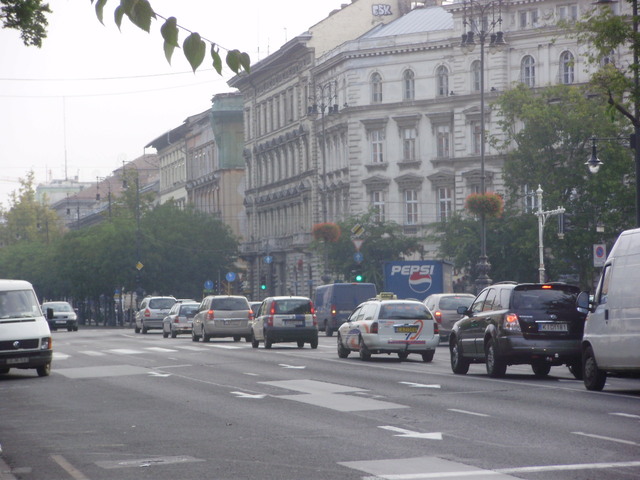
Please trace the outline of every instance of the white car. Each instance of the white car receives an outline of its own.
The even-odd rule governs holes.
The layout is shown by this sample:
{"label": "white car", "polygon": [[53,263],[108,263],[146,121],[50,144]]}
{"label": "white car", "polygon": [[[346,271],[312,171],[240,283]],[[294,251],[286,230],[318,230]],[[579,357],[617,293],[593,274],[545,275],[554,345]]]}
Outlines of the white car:
{"label": "white car", "polygon": [[163,321],[163,337],[166,338],[170,337],[176,338],[178,334],[191,334],[193,322],[193,318],[198,310],[200,303],[193,301],[182,301],[178,300],[173,306]]}
{"label": "white car", "polygon": [[337,345],[339,358],[347,358],[351,351],[357,351],[362,360],[369,360],[372,354],[384,353],[389,354],[393,353],[397,354],[400,360],[406,359],[409,354],[420,354],[424,362],[431,362],[439,342],[439,335],[438,326],[429,310],[423,303],[415,300],[388,300],[386,295],[382,295],[377,298],[362,303],[355,309],[347,320],[338,330]]}

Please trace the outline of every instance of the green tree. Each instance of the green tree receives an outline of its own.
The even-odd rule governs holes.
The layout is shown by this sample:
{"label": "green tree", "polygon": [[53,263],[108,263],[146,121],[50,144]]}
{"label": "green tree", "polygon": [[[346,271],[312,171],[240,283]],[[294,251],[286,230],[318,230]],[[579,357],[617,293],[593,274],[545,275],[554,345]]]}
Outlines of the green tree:
{"label": "green tree", "polygon": [[32,46],[41,47],[43,39],[46,38],[48,22],[46,14],[52,13],[48,5],[41,0],[0,0],[0,18],[3,28],[9,28],[18,30],[25,45]]}

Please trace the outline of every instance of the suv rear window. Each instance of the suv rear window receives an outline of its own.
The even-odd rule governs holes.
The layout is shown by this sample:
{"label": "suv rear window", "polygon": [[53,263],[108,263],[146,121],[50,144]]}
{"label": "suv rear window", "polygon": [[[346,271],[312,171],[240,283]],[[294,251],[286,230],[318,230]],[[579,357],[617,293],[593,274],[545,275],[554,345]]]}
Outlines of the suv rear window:
{"label": "suv rear window", "polygon": [[383,305],[380,310],[379,319],[417,319],[430,320],[432,318],[425,306],[421,304],[390,304],[388,305]]}
{"label": "suv rear window", "polygon": [[578,292],[568,289],[557,288],[545,289],[538,287],[539,288],[523,290],[515,289],[513,293],[512,302],[512,308],[519,310],[526,310],[575,309],[575,303]]}
{"label": "suv rear window", "polygon": [[458,307],[463,306],[468,307],[473,301],[475,297],[441,297],[439,304],[439,308],[442,310],[457,310]]}
{"label": "suv rear window", "polygon": [[156,309],[169,309],[175,304],[175,300],[171,299],[151,299],[149,302],[149,308]]}
{"label": "suv rear window", "polygon": [[307,300],[278,300],[274,302],[274,310],[275,314],[311,314],[312,310],[311,303]]}
{"label": "suv rear window", "polygon": [[211,308],[215,310],[248,310],[250,309],[247,301],[240,298],[213,298],[211,302]]}

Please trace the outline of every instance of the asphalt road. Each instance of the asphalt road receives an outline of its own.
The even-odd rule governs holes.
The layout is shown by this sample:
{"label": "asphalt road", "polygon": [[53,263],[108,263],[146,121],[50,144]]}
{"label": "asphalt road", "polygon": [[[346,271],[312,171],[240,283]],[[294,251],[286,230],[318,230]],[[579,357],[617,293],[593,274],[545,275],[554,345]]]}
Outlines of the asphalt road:
{"label": "asphalt road", "polygon": [[603,393],[588,392],[564,367],[553,367],[548,379],[536,379],[528,366],[509,367],[505,379],[488,379],[482,365],[472,365],[468,376],[452,375],[447,348],[440,347],[433,362],[425,365],[416,354],[403,363],[394,356],[374,356],[371,362],[361,362],[355,353],[346,359],[338,359],[334,339],[321,336],[318,350],[296,348],[295,344],[275,344],[271,350],[253,349],[249,343],[216,338],[207,344],[192,342],[189,336],[164,339],[158,331],[137,335],[128,329],[81,329],[77,332],[54,331],[54,362],[51,377],[39,378],[34,371],[13,370],[0,379],[0,480],[205,479],[404,480],[435,479],[591,479],[624,480],[640,478],[640,380],[610,379]]}

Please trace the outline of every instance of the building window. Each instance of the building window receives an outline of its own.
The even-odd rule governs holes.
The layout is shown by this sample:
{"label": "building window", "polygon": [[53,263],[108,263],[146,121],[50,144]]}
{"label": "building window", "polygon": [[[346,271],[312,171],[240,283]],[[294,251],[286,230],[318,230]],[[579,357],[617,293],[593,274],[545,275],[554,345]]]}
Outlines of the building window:
{"label": "building window", "polygon": [[450,130],[449,125],[439,125],[436,130],[437,150],[437,157],[445,158],[450,156]]}
{"label": "building window", "polygon": [[560,57],[560,79],[561,83],[566,84],[574,84],[574,58],[572,54],[568,51],[564,51]]}
{"label": "building window", "polygon": [[480,154],[481,152],[482,134],[481,136],[482,128],[480,121],[475,121],[470,123],[471,137],[471,149],[472,149],[471,153]]}
{"label": "building window", "polygon": [[416,138],[417,134],[416,129],[412,127],[413,128],[403,128],[402,130],[403,160],[415,160],[416,156]]}
{"label": "building window", "polygon": [[440,96],[444,96],[448,95],[448,69],[444,66],[439,66],[436,71],[437,95]]}
{"label": "building window", "polygon": [[578,5],[565,5],[557,7],[557,15],[559,20],[564,21],[569,21],[574,22],[578,20]]}
{"label": "building window", "polygon": [[479,92],[481,88],[481,76],[480,61],[474,61],[471,65],[471,87],[473,92]]}
{"label": "building window", "polygon": [[418,192],[415,190],[405,190],[404,194],[405,204],[405,225],[417,225],[418,221]]}
{"label": "building window", "polygon": [[437,194],[438,220],[445,221],[450,218],[453,212],[453,187],[446,187],[438,187]]}
{"label": "building window", "polygon": [[414,100],[415,96],[415,76],[413,70],[405,70],[403,77],[403,86],[404,84],[403,93],[403,100]]}
{"label": "building window", "polygon": [[371,194],[371,206],[373,210],[374,214],[374,218],[373,218],[375,222],[385,222],[385,193],[382,191],[372,191]]}
{"label": "building window", "polygon": [[384,131],[381,129],[376,129],[369,132],[371,144],[371,163],[384,163]]}
{"label": "building window", "polygon": [[382,79],[379,73],[375,72],[371,77],[371,99],[372,103],[382,103]]}
{"label": "building window", "polygon": [[523,10],[518,12],[519,22],[519,28],[525,28],[529,26],[535,27],[538,23],[538,11],[534,9],[535,10]]}
{"label": "building window", "polygon": [[528,55],[522,59],[521,66],[521,82],[527,86],[532,88],[535,87],[535,61],[533,57]]}

